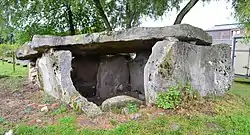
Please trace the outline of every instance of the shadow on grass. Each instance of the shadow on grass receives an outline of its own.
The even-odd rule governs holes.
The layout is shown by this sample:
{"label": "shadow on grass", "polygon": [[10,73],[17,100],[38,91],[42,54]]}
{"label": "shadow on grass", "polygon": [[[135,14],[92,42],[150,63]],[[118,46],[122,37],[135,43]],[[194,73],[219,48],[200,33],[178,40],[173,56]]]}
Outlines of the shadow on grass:
{"label": "shadow on grass", "polygon": [[233,81],[238,83],[245,84],[249,84],[250,86],[250,80],[248,81],[239,80],[235,80]]}
{"label": "shadow on grass", "polygon": [[0,79],[5,78],[11,77],[7,75],[0,75]]}

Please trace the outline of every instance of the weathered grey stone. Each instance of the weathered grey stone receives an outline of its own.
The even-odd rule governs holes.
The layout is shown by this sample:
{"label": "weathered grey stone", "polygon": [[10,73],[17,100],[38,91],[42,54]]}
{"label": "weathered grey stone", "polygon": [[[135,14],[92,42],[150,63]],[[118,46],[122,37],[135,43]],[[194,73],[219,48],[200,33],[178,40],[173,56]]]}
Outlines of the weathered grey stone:
{"label": "weathered grey stone", "polygon": [[[60,46],[65,46],[65,47],[69,46],[76,47],[83,50],[88,51],[102,48],[103,47],[105,48],[114,47],[126,49],[128,46],[137,47],[143,48],[143,44],[146,42],[137,42],[140,41],[145,40],[145,41],[154,39],[158,40],[162,40],[166,37],[175,37],[182,41],[197,41],[198,44],[205,45],[209,45],[213,42],[211,36],[201,29],[196,27],[194,27],[188,24],[181,24],[177,25],[162,27],[137,27],[122,31],[105,32],[80,35],[59,37],[61,36],[42,36],[34,35],[32,42],[32,47],[36,50]],[[124,42],[130,43],[126,45]],[[134,41],[138,44],[133,44]],[[144,49],[146,46],[144,44]]]}
{"label": "weathered grey stone", "polygon": [[50,52],[46,52],[37,62],[41,84],[41,87],[42,85],[44,91],[54,97],[63,101],[67,103],[70,103],[72,107],[80,107],[81,111],[82,111],[88,116],[93,117],[98,115],[102,113],[99,107],[93,103],[88,101],[86,98],[81,96],[76,90],[70,77],[71,65],[72,56],[70,51],[56,51],[50,50]]}
{"label": "weathered grey stone", "polygon": [[173,38],[169,38],[165,40],[157,42],[152,49],[152,53],[149,58],[144,70],[145,95],[147,104],[155,103],[157,93],[163,91],[167,91],[169,86],[173,86],[179,84],[185,85],[189,82],[193,88],[199,92],[201,96],[205,96],[210,94],[221,95],[225,93],[230,88],[232,81],[233,72],[230,54],[230,46],[228,45],[201,46],[194,45],[179,41]]}
{"label": "weathered grey stone", "polygon": [[29,70],[28,74],[28,78],[29,82],[31,82],[33,84],[37,84],[38,82],[38,73],[36,65],[36,62],[32,61],[30,61],[28,65],[28,70]]}
{"label": "weathered grey stone", "polygon": [[97,75],[97,95],[100,97],[105,99],[113,96],[117,94],[118,91],[124,91],[128,89],[129,79],[129,71],[126,59],[125,60],[124,56],[115,56],[111,57],[107,57],[100,61],[102,62],[100,63]]}
{"label": "weathered grey stone", "polygon": [[139,105],[143,103],[142,101],[132,97],[124,95],[120,95],[122,96],[118,96],[107,99],[102,103],[102,110],[105,111],[109,111],[113,108],[120,108],[124,107],[129,103],[134,103]]}
{"label": "weathered grey stone", "polygon": [[42,86],[44,91],[56,98],[66,102],[69,103],[70,101],[70,97],[75,94],[79,94],[78,93],[73,85],[70,75],[71,67],[71,62],[72,58],[71,53],[70,51],[59,51],[53,52],[53,50],[49,50],[51,51],[44,54],[38,61],[38,68],[40,76]]}
{"label": "weathered grey stone", "polygon": [[31,47],[31,46],[30,42],[27,42],[23,45],[17,50],[16,57],[21,60],[32,59],[36,58],[35,59],[40,55],[38,52],[38,51],[33,50]]}
{"label": "weathered grey stone", "polygon": [[131,87],[132,91],[135,91],[139,93],[144,95],[144,67],[147,62],[148,59],[151,52],[147,52],[143,53],[138,53],[136,54],[136,58],[130,62],[129,63],[130,79]]}
{"label": "weathered grey stone", "polygon": [[91,102],[90,102],[85,98],[80,95],[76,96],[76,98],[72,97],[71,100],[71,107],[76,110],[79,111],[83,111],[87,116],[92,118],[102,114],[102,110],[95,104]]}

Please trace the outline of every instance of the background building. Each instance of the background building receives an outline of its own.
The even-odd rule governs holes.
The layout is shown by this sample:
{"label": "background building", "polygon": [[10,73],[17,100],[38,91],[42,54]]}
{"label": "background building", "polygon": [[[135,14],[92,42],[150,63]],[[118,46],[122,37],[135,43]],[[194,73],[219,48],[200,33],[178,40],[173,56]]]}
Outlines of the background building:
{"label": "background building", "polygon": [[216,25],[210,29],[206,30],[206,32],[210,34],[213,38],[213,44],[217,44],[224,43],[231,45],[232,50],[231,53],[233,63],[234,71],[235,75],[242,76],[250,76],[249,70],[250,64],[250,43],[245,40],[244,39],[244,29],[242,28],[240,23],[235,23],[233,24],[226,24]]}

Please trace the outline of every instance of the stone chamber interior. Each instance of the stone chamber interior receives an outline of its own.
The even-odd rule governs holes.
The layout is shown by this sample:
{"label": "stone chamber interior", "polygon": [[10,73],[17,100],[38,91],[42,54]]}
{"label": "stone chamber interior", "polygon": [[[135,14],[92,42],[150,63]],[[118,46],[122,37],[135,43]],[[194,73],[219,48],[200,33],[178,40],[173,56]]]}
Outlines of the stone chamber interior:
{"label": "stone chamber interior", "polygon": [[[114,55],[110,56],[104,55],[100,56],[100,55],[73,55],[72,65],[71,78],[76,89],[79,93],[90,101],[95,103],[100,106],[102,102],[108,98],[120,95],[126,95],[134,97],[140,99],[140,97],[144,96],[144,87],[143,83],[144,75],[143,77],[144,67],[150,54],[151,53],[146,53],[146,58],[137,55],[134,59],[129,55]],[[133,81],[133,83],[130,82]]]}

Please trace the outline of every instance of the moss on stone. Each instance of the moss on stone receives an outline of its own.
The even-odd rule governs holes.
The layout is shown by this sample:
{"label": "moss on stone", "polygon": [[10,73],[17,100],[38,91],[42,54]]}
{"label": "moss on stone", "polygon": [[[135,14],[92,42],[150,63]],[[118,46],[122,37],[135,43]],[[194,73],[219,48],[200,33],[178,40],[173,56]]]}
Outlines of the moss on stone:
{"label": "moss on stone", "polygon": [[40,90],[43,91],[44,91],[44,87],[41,75],[39,71],[37,71],[37,78],[39,82],[40,86]]}
{"label": "moss on stone", "polygon": [[172,75],[173,71],[173,60],[172,62],[173,58],[172,59],[173,55],[172,57],[173,53],[173,49],[171,48],[164,58],[163,62],[160,64],[159,68],[159,72],[163,77],[167,77],[171,75]]}

